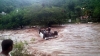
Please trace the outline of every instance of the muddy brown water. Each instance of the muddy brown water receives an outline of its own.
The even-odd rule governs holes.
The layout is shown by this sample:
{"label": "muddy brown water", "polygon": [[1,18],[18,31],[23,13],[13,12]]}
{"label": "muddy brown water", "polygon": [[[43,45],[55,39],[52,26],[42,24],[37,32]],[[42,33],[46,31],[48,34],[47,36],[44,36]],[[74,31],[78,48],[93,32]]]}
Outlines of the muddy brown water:
{"label": "muddy brown water", "polygon": [[[18,40],[16,41],[22,41],[26,40],[29,44],[28,46],[28,50],[32,53],[35,51],[33,50],[38,50],[40,52],[44,52],[50,54],[52,55],[50,56],[100,56],[100,24],[66,24],[68,25],[64,25],[60,27],[54,27],[52,28],[53,32],[55,30],[59,31],[59,35],[58,38],[51,39],[47,40],[43,40],[39,35],[37,30],[33,28],[31,29],[16,30],[12,31],[13,30],[7,31],[0,31],[0,38],[1,40],[5,38],[10,38],[14,40],[14,41]],[[35,38],[35,41],[31,41],[31,39],[32,39]]]}

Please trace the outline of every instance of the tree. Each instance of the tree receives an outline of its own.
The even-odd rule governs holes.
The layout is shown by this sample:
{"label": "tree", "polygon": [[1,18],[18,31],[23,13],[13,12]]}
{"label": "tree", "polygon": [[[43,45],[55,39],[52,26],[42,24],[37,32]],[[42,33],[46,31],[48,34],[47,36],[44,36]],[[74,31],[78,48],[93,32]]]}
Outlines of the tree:
{"label": "tree", "polygon": [[[66,22],[66,14],[62,11],[65,9],[58,7],[42,7],[41,5],[38,5],[30,7],[31,8],[29,12],[25,13],[27,14],[27,18],[31,18],[31,24],[34,24],[32,25],[37,24],[42,25],[46,25],[50,26],[55,23],[56,24],[60,24],[64,23],[65,20]],[[28,10],[29,10],[29,9],[28,8]],[[33,21],[33,22],[32,23],[32,21]]]}

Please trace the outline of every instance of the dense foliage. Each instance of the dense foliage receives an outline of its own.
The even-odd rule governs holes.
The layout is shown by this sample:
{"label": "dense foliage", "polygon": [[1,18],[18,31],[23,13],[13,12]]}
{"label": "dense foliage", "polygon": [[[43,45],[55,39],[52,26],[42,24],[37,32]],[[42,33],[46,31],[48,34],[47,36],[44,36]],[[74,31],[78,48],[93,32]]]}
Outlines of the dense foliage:
{"label": "dense foliage", "polygon": [[100,20],[100,5],[99,7],[100,3],[100,0],[0,0],[0,29],[9,29],[24,28],[22,27],[27,26],[40,25],[51,26],[53,24],[62,24],[67,23],[69,19],[72,19],[72,22],[81,22],[83,18],[84,19],[88,21],[99,22]]}

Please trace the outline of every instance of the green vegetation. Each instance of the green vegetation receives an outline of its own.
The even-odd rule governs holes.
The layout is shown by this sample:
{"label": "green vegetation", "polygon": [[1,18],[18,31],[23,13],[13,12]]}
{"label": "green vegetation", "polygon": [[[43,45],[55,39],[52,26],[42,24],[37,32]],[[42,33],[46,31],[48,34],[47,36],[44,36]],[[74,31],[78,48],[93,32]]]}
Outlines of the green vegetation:
{"label": "green vegetation", "polygon": [[0,0],[0,29],[11,29],[24,28],[22,27],[26,26],[41,25],[50,26],[54,24],[60,24],[58,25],[68,23],[68,20],[71,19],[73,23],[74,21],[74,23],[77,22],[81,22],[81,21],[84,17],[86,21],[99,22],[100,22],[100,5],[99,7],[100,3],[100,0],[44,0],[46,1],[42,0],[29,0],[31,1],[27,0]]}
{"label": "green vegetation", "polygon": [[24,47],[28,45],[22,42],[17,42],[14,44],[13,51],[11,53],[12,56],[31,56],[27,50],[28,49],[24,49],[27,47]]}

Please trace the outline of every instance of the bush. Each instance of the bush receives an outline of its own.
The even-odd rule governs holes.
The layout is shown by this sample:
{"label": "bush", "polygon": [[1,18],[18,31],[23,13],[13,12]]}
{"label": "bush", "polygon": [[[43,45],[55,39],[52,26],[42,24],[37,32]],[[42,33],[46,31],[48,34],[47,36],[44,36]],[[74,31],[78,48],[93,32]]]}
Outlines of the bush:
{"label": "bush", "polygon": [[24,47],[28,45],[26,41],[24,43],[20,41],[21,42],[17,42],[14,44],[13,51],[11,53],[12,56],[31,56],[27,50],[28,49],[24,49],[27,47]]}

